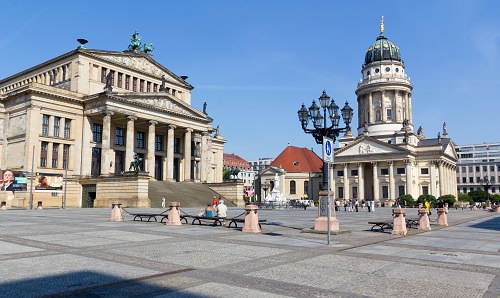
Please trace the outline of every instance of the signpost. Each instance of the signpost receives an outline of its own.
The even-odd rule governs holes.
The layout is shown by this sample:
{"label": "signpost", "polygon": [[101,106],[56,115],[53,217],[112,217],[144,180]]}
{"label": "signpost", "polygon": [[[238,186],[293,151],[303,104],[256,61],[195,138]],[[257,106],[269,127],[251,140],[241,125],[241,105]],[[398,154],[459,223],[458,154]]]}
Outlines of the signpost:
{"label": "signpost", "polygon": [[[329,138],[325,137],[323,137],[323,158],[324,164],[327,168],[328,174],[330,170],[330,163],[333,163],[333,140]],[[327,183],[327,220],[328,230],[327,242],[328,246],[330,244],[331,230],[331,215],[330,192],[330,178],[328,178]]]}

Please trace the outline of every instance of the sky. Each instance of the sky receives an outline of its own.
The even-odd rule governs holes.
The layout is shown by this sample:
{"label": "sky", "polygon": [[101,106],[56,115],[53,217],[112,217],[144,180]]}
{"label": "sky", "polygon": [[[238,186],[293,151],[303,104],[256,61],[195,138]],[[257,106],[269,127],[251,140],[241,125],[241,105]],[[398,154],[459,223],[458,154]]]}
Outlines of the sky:
{"label": "sky", "polygon": [[226,139],[225,152],[236,154],[249,161],[264,157],[275,158],[288,145],[311,148],[321,156],[321,146],[316,144],[312,136],[303,133],[296,113],[304,102],[307,107],[325,91],[342,107],[346,100],[354,110],[353,127],[357,127],[357,105],[355,93],[366,51],[380,33],[379,21],[384,15],[385,35],[400,48],[406,71],[413,85],[413,122],[415,130],[421,125],[427,138],[435,138],[446,121],[449,137],[458,145],[500,141],[499,129],[500,101],[498,89],[500,85],[500,1],[434,1],[399,1],[253,0],[114,1],[110,0],[65,1],[3,0],[0,22],[0,79],[4,78],[75,49],[78,45],[76,38],[88,39],[87,49],[122,51],[128,47],[131,34],[138,30],[144,43],[152,43],[155,48],[152,54],[155,60],[179,76],[188,75],[187,81],[192,85],[192,105],[201,111],[205,102],[214,127],[219,126],[221,135]]}

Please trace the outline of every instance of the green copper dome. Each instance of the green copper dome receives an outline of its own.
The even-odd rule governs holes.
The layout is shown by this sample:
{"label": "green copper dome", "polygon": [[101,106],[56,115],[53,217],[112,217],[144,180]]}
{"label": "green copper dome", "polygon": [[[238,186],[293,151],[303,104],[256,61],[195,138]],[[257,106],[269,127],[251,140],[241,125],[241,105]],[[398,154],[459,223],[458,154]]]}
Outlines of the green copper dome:
{"label": "green copper dome", "polygon": [[384,29],[383,18],[380,25],[381,33],[374,43],[369,47],[367,51],[365,56],[365,60],[364,64],[366,65],[375,61],[380,61],[393,60],[402,62],[399,48],[394,43],[384,36]]}

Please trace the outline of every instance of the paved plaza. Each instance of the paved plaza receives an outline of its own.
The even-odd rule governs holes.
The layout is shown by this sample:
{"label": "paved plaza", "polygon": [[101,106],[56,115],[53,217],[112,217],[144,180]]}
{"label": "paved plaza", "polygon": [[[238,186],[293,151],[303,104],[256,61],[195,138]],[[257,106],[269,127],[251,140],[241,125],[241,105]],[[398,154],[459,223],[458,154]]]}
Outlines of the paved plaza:
{"label": "paved plaza", "polygon": [[[111,209],[78,209],[8,210],[0,212],[0,293],[1,297],[444,297],[500,297],[500,214],[483,211],[451,210],[448,214],[449,227],[432,226],[432,231],[422,232],[411,228],[407,236],[394,236],[387,232],[372,232],[368,221],[391,219],[391,208],[378,208],[375,213],[342,211],[337,213],[342,233],[332,236],[327,246],[327,234],[311,233],[318,208],[305,210],[259,210],[259,218],[268,220],[262,226],[262,232],[257,234],[243,233],[240,228],[231,228],[193,225],[171,226],[155,222],[134,222],[130,215],[124,214],[125,222],[109,222]],[[229,217],[243,213],[243,208],[230,208]],[[417,209],[407,209],[407,216],[416,217]],[[198,209],[183,209],[186,213],[195,214]],[[431,220],[436,220],[434,211]]]}

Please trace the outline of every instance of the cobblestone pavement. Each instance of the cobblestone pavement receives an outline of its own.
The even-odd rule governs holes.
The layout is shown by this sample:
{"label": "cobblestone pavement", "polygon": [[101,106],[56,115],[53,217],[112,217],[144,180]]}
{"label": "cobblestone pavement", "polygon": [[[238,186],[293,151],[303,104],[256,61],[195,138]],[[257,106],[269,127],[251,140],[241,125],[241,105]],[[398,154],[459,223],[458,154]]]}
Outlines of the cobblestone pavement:
{"label": "cobblestone pavement", "polygon": [[[391,208],[378,208],[375,213],[361,212],[338,212],[337,217],[340,222],[341,233],[330,237],[330,245],[327,245],[327,235],[310,232],[317,214],[316,207],[307,210],[258,210],[259,218],[268,220],[262,226],[262,233],[242,233],[241,228],[231,228],[193,225],[169,226],[156,222],[134,222],[130,215],[124,214],[125,222],[110,222],[110,209],[74,209],[14,210],[0,211],[0,297],[253,297],[500,297],[500,214],[483,211],[451,210],[448,214],[449,227],[432,226],[432,231],[422,232],[411,228],[407,236],[394,236],[387,232],[372,232],[368,221],[391,219]],[[229,217],[241,214],[243,208],[230,208]],[[416,217],[417,209],[407,209],[407,217]],[[197,209],[185,209],[188,214],[195,214]]]}

